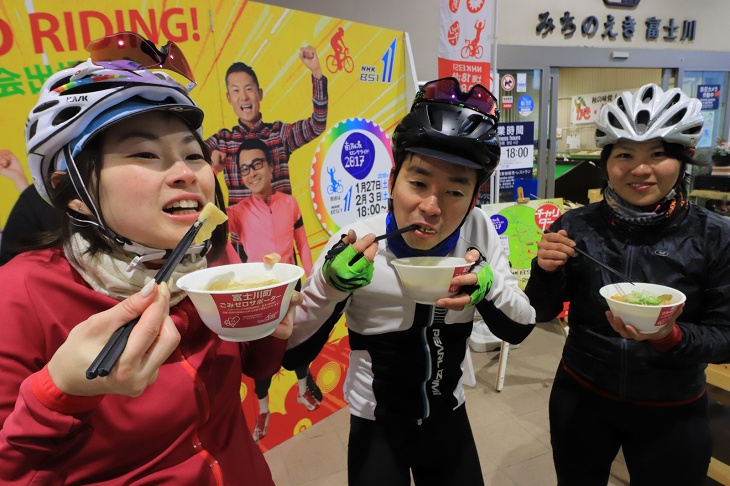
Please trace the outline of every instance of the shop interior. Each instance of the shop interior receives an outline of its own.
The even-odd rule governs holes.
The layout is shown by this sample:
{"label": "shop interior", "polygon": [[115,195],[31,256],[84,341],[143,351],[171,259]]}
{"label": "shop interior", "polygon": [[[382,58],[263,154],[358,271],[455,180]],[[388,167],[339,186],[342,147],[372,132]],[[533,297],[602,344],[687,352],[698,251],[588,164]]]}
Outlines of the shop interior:
{"label": "shop interior", "polygon": [[[554,171],[553,190],[545,192],[548,197],[559,197],[571,203],[586,204],[598,199],[605,180],[595,164],[600,154],[594,143],[594,123],[573,123],[576,102],[581,95],[597,93],[613,93],[634,89],[647,83],[652,83],[669,88],[677,86],[678,74],[676,70],[653,68],[587,68],[565,67],[557,69],[551,81],[557,88],[556,116],[541,116],[540,103],[536,103],[534,111],[527,116],[516,109],[501,109],[501,122],[533,122],[535,126],[535,162],[533,177],[540,179],[538,161],[544,156],[547,160],[549,172]],[[727,160],[716,156],[718,144],[726,141],[727,93],[728,73],[717,71],[684,71],[680,83],[684,93],[696,96],[701,86],[719,86],[719,98],[715,104],[702,111],[706,121],[702,140],[697,148],[696,160],[700,163],[690,169],[690,186],[692,200],[720,214],[730,217],[730,176],[730,155],[726,156]],[[508,74],[514,76],[521,72],[527,79],[525,93],[535,100],[548,99],[548,110],[550,97],[540,96],[543,88],[542,70],[499,70],[500,78]],[[500,202],[514,200],[513,191],[502,191],[499,196]],[[499,86],[499,99],[515,94]],[[546,120],[551,127],[544,129],[539,125]],[[539,139],[543,133],[547,139],[543,145]],[[541,155],[542,146],[547,153]]]}

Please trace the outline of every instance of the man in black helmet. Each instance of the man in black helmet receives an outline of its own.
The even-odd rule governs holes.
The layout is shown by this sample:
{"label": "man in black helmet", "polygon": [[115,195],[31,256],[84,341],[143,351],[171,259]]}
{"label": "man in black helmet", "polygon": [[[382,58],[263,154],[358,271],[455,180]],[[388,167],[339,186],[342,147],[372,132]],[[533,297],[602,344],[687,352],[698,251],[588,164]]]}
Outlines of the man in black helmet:
{"label": "man in black helmet", "polygon": [[[333,326],[344,312],[348,328],[351,353],[345,391],[351,414],[348,460],[348,482],[349,486],[381,484],[409,486],[411,473],[416,485],[481,485],[483,480],[477,451],[464,404],[465,396],[460,380],[476,307],[495,334],[512,344],[522,341],[534,326],[535,314],[526,296],[519,288],[492,222],[475,204],[479,186],[492,174],[500,158],[496,128],[499,116],[494,97],[480,84],[463,94],[456,79],[448,78],[427,83],[419,92],[410,111],[393,132],[394,166],[389,180],[391,196],[388,214],[362,219],[342,229],[345,235],[330,238],[330,250],[320,256],[303,288],[303,300],[283,365],[290,370],[313,359],[326,341]],[[457,256],[473,264],[471,271],[450,280],[456,295],[444,296],[429,304],[417,303],[405,295],[392,260],[419,256]],[[375,242],[375,236],[412,225],[416,229]]]}

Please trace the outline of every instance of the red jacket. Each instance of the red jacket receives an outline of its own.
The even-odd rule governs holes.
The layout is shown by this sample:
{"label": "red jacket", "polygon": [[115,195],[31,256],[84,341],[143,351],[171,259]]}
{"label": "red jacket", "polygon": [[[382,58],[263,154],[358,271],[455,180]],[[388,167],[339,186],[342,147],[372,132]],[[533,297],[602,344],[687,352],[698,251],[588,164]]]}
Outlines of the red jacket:
{"label": "red jacket", "polygon": [[[0,269],[0,425],[0,484],[104,484],[273,485],[271,473],[246,424],[240,401],[241,372],[256,378],[268,378],[279,368],[286,341],[270,337],[248,343],[234,343],[221,340],[203,324],[188,298],[172,308],[170,314],[182,337],[180,345],[160,369],[158,379],[137,398],[115,395],[96,397],[71,397],[60,392],[50,380],[44,367],[75,325],[92,315],[112,307],[118,302],[91,289],[67,261],[60,250],[42,250],[19,255]],[[231,247],[227,258],[237,260]]]}

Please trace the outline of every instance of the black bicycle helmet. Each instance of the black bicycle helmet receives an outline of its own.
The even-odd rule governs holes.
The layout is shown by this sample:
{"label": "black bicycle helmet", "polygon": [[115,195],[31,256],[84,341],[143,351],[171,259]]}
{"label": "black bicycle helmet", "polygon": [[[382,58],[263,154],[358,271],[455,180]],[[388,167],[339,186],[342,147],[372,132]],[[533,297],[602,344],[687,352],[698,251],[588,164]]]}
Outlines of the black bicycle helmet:
{"label": "black bicycle helmet", "polygon": [[498,165],[500,158],[500,147],[497,132],[498,116],[488,116],[465,105],[432,100],[416,100],[411,110],[395,128],[392,139],[396,176],[405,157],[406,151],[433,157],[454,164],[476,169],[478,173],[477,188],[487,181]]}

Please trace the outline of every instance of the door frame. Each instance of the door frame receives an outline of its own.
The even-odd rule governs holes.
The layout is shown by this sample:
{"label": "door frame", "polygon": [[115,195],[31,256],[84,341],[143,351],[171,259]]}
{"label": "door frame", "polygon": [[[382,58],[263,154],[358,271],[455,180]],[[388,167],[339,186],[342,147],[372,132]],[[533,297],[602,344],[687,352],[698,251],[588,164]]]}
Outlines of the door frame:
{"label": "door frame", "polygon": [[[556,144],[552,142],[557,126],[557,111],[550,108],[557,105],[557,98],[559,83],[559,68],[564,67],[608,68],[655,68],[662,69],[662,88],[667,89],[673,77],[678,87],[683,85],[684,71],[730,71],[730,52],[639,49],[629,49],[629,59],[614,59],[610,56],[615,49],[607,48],[600,48],[512,45],[498,45],[499,61],[498,71],[523,70],[541,70],[541,82],[539,128],[537,163],[538,197],[543,198],[554,197],[555,184]],[[726,109],[724,127],[730,127],[730,109]]]}

